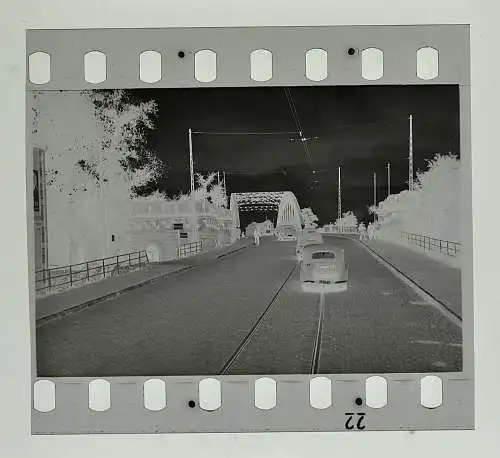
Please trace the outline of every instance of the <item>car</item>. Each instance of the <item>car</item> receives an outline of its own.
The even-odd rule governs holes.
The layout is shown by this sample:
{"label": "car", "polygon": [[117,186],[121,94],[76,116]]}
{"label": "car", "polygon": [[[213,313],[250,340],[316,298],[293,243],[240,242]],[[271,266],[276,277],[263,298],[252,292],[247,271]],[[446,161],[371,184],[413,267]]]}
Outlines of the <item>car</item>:
{"label": "car", "polygon": [[298,260],[301,261],[303,257],[303,250],[304,246],[311,244],[319,244],[323,243],[323,236],[315,230],[313,231],[304,231],[298,238],[296,248],[296,255]]}
{"label": "car", "polygon": [[273,229],[269,227],[265,227],[263,231],[261,232],[261,236],[273,236],[275,233],[274,229]]}
{"label": "car", "polygon": [[326,290],[345,291],[348,285],[348,273],[345,263],[344,250],[340,247],[330,244],[325,243],[321,244],[312,244],[304,246],[303,251],[303,259],[301,263],[300,274],[300,279],[303,289],[308,289],[308,287],[315,287]]}
{"label": "car", "polygon": [[295,226],[289,225],[281,225],[283,226],[278,226],[276,229],[276,236],[278,241],[296,241],[297,239],[297,232]]}

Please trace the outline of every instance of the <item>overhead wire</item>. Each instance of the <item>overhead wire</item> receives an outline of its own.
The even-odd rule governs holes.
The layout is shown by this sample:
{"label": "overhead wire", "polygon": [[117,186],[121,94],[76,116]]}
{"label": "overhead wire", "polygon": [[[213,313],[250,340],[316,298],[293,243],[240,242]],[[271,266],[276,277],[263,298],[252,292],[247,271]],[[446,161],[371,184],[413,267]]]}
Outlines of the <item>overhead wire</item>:
{"label": "overhead wire", "polygon": [[307,159],[310,167],[312,168],[312,160],[310,152],[308,147],[307,142],[303,135],[303,131],[299,116],[295,105],[289,88],[283,87],[286,96],[293,119],[297,129],[297,134],[298,132]]}
{"label": "overhead wire", "polygon": [[295,134],[295,131],[286,131],[266,132],[237,132],[225,131],[227,132],[219,131],[192,131],[192,134],[213,135],[288,135]]}

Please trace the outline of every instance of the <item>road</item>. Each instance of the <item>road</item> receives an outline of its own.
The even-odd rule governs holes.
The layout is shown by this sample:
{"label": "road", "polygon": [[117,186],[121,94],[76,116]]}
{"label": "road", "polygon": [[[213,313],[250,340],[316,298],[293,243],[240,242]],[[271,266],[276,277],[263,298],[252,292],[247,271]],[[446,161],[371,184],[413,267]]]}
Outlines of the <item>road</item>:
{"label": "road", "polygon": [[295,244],[263,238],[259,247],[251,247],[221,259],[199,265],[194,268],[45,324],[37,329],[37,363],[39,376],[130,376],[245,374],[433,372],[462,370],[461,329],[385,266],[356,241],[335,236],[334,241],[343,247],[350,278],[348,291],[326,294],[301,292],[299,280],[299,266],[294,256]]}

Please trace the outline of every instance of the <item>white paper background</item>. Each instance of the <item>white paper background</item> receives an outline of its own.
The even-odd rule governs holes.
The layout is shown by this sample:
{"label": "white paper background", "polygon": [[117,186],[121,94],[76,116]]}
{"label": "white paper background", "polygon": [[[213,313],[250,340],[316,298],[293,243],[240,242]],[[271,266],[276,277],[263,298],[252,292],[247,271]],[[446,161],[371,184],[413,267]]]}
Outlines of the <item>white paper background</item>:
{"label": "white paper background", "polygon": [[[496,0],[416,0],[412,2],[397,0],[353,0],[345,1],[323,0],[85,0],[0,0],[0,64],[1,68],[0,151],[0,309],[0,455],[7,457],[135,457],[139,456],[200,457],[347,457],[391,456],[420,457],[425,455],[459,457],[494,455],[498,448],[498,436],[500,429],[499,358],[497,338],[500,326],[500,302],[496,293],[500,274],[498,229],[500,224],[497,184],[500,159],[498,140],[498,108],[500,104],[500,29],[498,25],[500,10]],[[24,117],[25,56],[23,28],[137,27],[200,26],[384,24],[409,24],[413,23],[470,23],[472,27],[472,142],[474,175],[476,338],[476,399],[477,431],[463,432],[371,433],[318,433],[298,434],[117,436],[29,437],[29,351],[26,245]]]}

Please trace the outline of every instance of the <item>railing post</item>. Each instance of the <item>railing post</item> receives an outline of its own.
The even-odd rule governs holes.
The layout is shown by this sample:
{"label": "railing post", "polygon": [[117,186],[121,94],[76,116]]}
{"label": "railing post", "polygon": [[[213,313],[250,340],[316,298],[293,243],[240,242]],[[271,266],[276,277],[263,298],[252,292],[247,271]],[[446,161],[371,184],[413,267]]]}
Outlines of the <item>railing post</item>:
{"label": "railing post", "polygon": [[48,275],[48,287],[50,288],[52,287],[51,282],[51,271],[50,269],[47,271]]}
{"label": "railing post", "polygon": [[86,262],[86,270],[87,276],[87,280],[88,282],[90,277],[89,268],[89,264],[90,263]]}
{"label": "railing post", "polygon": [[105,272],[106,274],[105,269],[105,260],[104,257],[102,261],[103,273],[103,278],[105,278]]}
{"label": "railing post", "polygon": [[70,286],[74,285],[73,284],[72,275],[72,267],[70,264],[69,268],[70,278]]}
{"label": "railing post", "polygon": [[117,272],[119,275],[119,257],[117,254],[116,258]]}
{"label": "railing post", "polygon": [[[129,268],[131,265],[131,253],[128,253]],[[142,253],[139,253],[139,258],[141,254]]]}

